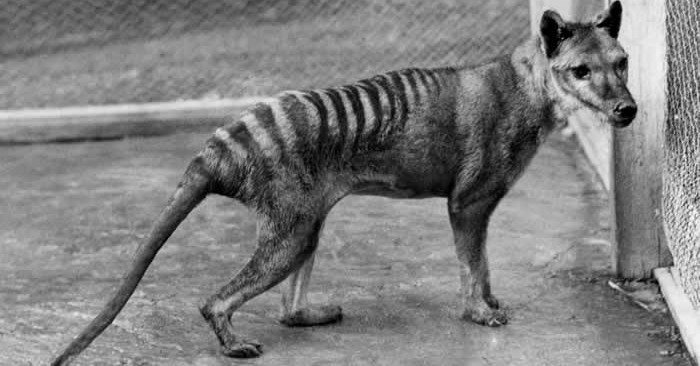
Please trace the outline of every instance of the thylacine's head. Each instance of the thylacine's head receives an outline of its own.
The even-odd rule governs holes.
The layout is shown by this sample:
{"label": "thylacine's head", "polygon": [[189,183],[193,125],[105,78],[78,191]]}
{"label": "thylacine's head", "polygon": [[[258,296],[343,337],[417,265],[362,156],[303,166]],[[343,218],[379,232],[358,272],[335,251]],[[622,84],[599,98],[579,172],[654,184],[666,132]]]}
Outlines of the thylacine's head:
{"label": "thylacine's head", "polygon": [[627,78],[627,54],[617,41],[621,22],[622,10],[620,3],[616,1],[591,23],[570,23],[563,21],[560,15],[553,11],[547,11],[543,14],[540,24],[540,46],[547,59],[547,70],[550,76],[548,82],[550,91],[565,112],[581,108],[587,108],[592,110],[610,124],[616,127],[628,126],[636,116],[637,106],[626,86]]}

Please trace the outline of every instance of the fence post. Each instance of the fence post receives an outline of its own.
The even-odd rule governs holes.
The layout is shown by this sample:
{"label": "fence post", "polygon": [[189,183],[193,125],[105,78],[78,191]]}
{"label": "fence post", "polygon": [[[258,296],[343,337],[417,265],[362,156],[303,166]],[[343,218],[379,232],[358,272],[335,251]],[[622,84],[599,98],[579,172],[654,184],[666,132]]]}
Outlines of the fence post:
{"label": "fence post", "polygon": [[637,118],[630,126],[624,129],[615,130],[613,135],[612,198],[614,226],[613,268],[618,275],[628,278],[648,278],[655,267],[671,265],[672,259],[665,240],[661,210],[663,149],[666,102],[666,48],[665,1],[653,0],[623,0],[623,18],[619,41],[629,54],[629,77],[628,86],[639,107]]}

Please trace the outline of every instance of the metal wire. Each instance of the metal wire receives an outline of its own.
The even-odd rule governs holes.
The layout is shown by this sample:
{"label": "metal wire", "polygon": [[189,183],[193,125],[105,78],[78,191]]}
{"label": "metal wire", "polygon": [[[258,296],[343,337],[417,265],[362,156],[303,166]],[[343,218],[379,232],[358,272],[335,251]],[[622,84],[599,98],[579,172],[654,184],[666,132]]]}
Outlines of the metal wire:
{"label": "metal wire", "polygon": [[301,0],[0,0],[0,51],[3,71],[0,75],[0,108],[19,108],[231,97],[272,94],[282,90],[327,86],[350,81],[393,69],[411,66],[436,66],[479,63],[508,52],[529,35],[527,2],[516,0],[493,2],[471,0],[337,0],[333,1]]}
{"label": "metal wire", "polygon": [[667,235],[670,239],[669,246],[681,278],[681,284],[690,299],[696,307],[700,307],[700,4],[695,0],[676,0],[667,2],[667,18],[668,72],[667,76],[668,94],[667,121],[665,134],[666,144],[664,167],[663,207]]}

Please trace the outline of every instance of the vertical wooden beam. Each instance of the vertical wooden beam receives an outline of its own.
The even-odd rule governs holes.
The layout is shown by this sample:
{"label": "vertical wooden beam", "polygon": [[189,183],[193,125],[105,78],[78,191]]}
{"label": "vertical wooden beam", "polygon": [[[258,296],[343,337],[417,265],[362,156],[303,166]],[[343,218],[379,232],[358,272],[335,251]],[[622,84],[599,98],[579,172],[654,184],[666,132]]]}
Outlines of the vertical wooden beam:
{"label": "vertical wooden beam", "polygon": [[613,186],[612,193],[614,213],[614,269],[618,275],[628,278],[646,278],[651,276],[654,268],[672,264],[672,259],[665,241],[661,212],[663,147],[666,103],[666,50],[665,1],[655,0],[623,0],[623,18],[619,41],[629,54],[629,77],[628,86],[638,105],[639,109],[636,120],[627,128],[614,130],[613,141]]}

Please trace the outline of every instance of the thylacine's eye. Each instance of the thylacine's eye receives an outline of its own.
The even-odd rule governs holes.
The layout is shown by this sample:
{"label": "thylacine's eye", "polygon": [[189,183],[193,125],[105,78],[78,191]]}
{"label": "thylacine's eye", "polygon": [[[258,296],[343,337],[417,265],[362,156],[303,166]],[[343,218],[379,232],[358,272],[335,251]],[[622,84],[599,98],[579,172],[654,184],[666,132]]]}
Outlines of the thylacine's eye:
{"label": "thylacine's eye", "polygon": [[617,68],[622,71],[627,70],[628,65],[628,61],[627,58],[621,58],[617,63]]}
{"label": "thylacine's eye", "polygon": [[590,68],[586,65],[578,65],[580,66],[575,66],[570,69],[573,75],[576,79],[588,79],[590,76],[591,72]]}

